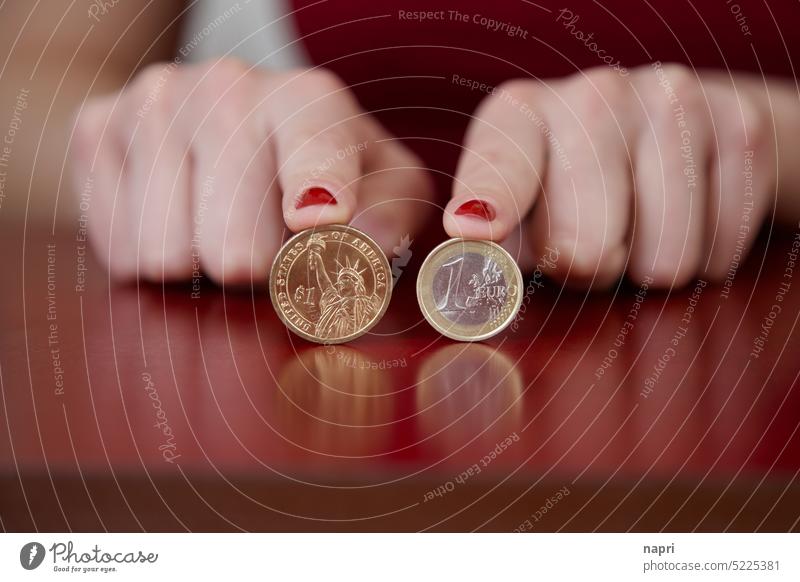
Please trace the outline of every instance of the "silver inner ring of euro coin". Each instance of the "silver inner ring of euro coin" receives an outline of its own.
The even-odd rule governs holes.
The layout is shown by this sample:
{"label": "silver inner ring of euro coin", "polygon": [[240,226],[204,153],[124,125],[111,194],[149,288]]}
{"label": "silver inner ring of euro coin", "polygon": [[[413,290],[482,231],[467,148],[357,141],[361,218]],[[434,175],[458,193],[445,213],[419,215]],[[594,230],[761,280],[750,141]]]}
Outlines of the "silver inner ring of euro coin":
{"label": "silver inner ring of euro coin", "polygon": [[471,326],[481,326],[497,318],[501,313],[508,299],[508,287],[502,268],[492,257],[473,252],[465,252],[453,256],[440,266],[433,278],[432,291],[435,307],[440,314],[454,323]]}

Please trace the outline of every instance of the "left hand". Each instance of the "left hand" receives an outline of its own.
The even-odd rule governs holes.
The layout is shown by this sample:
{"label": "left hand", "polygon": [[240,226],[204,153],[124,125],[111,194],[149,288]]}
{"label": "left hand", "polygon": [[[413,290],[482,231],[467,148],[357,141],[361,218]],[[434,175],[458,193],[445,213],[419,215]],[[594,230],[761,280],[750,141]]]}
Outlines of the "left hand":
{"label": "left hand", "polygon": [[[683,65],[651,64],[628,71],[628,75],[600,68],[551,81],[514,80],[498,87],[481,103],[469,128],[443,224],[449,235],[502,241],[527,269],[550,247],[558,249],[559,261],[543,270],[563,281],[585,287],[607,287],[625,273],[637,283],[649,276],[658,287],[682,286],[695,276],[718,280],[725,277],[735,258],[745,253],[774,202],[778,180],[776,154],[780,156],[772,115],[800,117],[786,99],[774,105],[765,89],[767,81],[750,75],[713,72],[698,74]],[[526,251],[525,238],[530,241],[533,258]],[[797,148],[788,158],[797,158]]]}

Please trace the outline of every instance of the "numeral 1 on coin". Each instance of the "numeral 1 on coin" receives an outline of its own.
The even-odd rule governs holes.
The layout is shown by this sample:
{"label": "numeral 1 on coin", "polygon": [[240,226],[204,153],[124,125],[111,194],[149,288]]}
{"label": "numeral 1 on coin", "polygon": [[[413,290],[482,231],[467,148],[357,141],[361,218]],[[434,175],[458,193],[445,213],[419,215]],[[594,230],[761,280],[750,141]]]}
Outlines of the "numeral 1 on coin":
{"label": "numeral 1 on coin", "polygon": [[302,302],[306,305],[315,305],[314,298],[315,287],[306,288],[302,285],[299,285],[296,289],[294,295],[294,299],[298,302]]}
{"label": "numeral 1 on coin", "polygon": [[[464,305],[459,305],[457,301],[461,277],[460,275],[463,261],[463,257],[460,256],[455,259],[442,265],[442,268],[446,267],[450,267],[450,272],[448,282],[447,291],[442,305],[437,305],[437,309],[441,311],[453,311],[466,309]],[[455,267],[458,263],[459,272],[454,281]]]}

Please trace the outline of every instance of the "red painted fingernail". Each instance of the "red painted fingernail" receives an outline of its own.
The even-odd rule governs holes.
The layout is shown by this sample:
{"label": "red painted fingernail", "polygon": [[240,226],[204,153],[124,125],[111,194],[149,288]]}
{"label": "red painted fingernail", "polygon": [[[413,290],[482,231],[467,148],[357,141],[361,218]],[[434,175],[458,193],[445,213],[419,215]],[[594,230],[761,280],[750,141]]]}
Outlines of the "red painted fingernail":
{"label": "red painted fingernail", "polygon": [[484,201],[476,199],[473,199],[462,204],[455,212],[456,215],[465,215],[474,217],[489,221],[494,220],[496,216],[495,212],[491,205]]}
{"label": "red painted fingernail", "polygon": [[305,191],[299,199],[296,204],[297,209],[303,208],[309,206],[321,204],[338,204],[335,198],[327,189],[320,187],[312,187]]}

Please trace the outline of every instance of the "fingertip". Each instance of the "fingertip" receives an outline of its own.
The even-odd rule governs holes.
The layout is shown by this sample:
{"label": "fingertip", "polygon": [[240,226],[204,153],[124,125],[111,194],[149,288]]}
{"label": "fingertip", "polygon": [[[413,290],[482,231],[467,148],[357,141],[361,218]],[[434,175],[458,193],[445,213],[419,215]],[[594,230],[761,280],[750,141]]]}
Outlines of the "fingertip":
{"label": "fingertip", "polygon": [[352,219],[354,204],[354,194],[345,187],[337,187],[331,184],[305,184],[294,189],[296,193],[288,198],[284,206],[284,219],[287,226],[292,232],[298,232],[309,228],[331,224],[346,224]]}
{"label": "fingertip", "polygon": [[494,200],[486,196],[477,197],[473,196],[459,196],[452,199],[445,209],[443,217],[443,226],[448,235],[454,238],[463,238],[495,241],[500,242],[508,236],[513,226],[498,210],[498,205]]}

